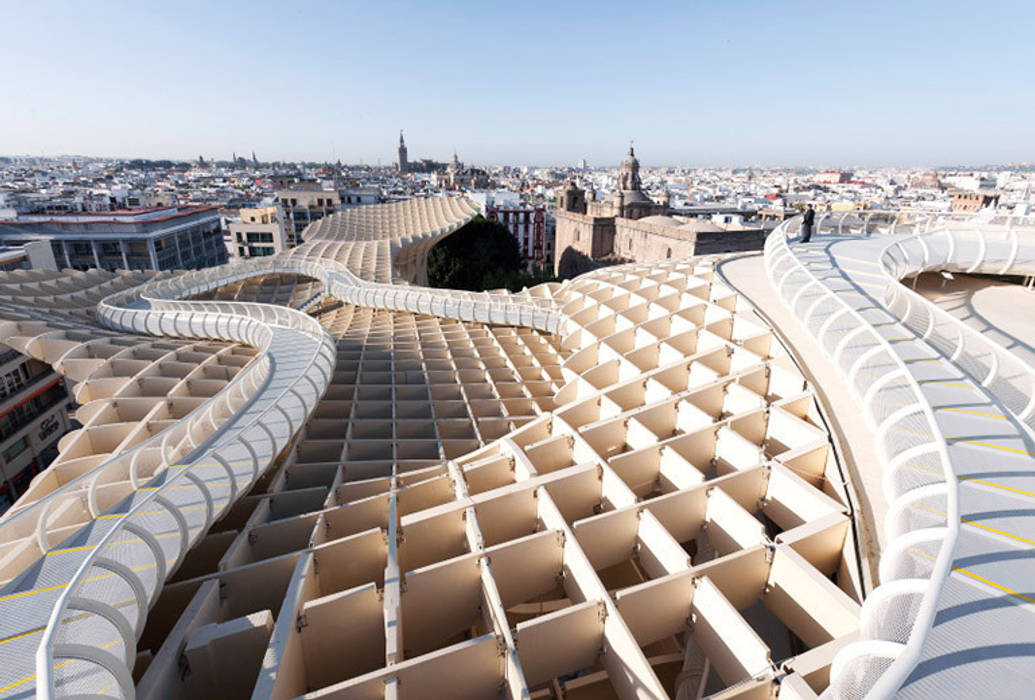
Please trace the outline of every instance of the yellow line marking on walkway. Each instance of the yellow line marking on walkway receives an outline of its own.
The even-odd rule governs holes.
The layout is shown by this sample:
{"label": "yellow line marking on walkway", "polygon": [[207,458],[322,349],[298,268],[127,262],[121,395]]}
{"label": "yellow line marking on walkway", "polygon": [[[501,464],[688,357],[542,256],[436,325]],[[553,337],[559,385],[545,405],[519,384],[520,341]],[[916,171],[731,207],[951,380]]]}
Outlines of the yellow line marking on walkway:
{"label": "yellow line marking on walkway", "polygon": [[[1032,492],[1008,486],[988,480],[956,474],[956,478],[963,481],[968,481],[987,486],[1008,491],[1032,498],[1035,498],[1035,492]],[[942,470],[938,468],[912,461],[907,464],[914,468],[941,474]]]}
{"label": "yellow line marking on walkway", "polygon": [[[1035,541],[989,526],[964,518],[959,518],[962,523],[986,530],[1030,545],[1035,546]],[[946,513],[930,506],[920,505],[915,505],[914,508],[936,514],[940,516],[946,516]]]}
{"label": "yellow line marking on walkway", "polygon": [[13,641],[36,634],[43,631],[46,627],[38,627],[38,628],[25,632],[0,640],[0,644],[4,644]]}
{"label": "yellow line marking on walkway", "polygon": [[936,384],[961,388],[966,388],[970,389],[975,387],[968,384],[931,379],[918,379],[916,383],[924,384],[922,383],[932,384]]}
{"label": "yellow line marking on walkway", "polygon": [[[42,632],[46,629],[46,625],[0,640],[0,645]],[[70,617],[61,621],[61,624],[66,624],[80,620],[85,618],[92,613],[84,612],[84,613]],[[116,610],[131,604],[136,603],[136,599],[128,599],[112,605]]]}
{"label": "yellow line marking on walkway", "polygon": [[1035,546],[1035,541],[1004,531],[966,519],[960,519],[963,523],[971,525],[1024,543],[1030,545]]}
{"label": "yellow line marking on walkway", "polygon": [[[997,589],[1020,598],[1030,603],[1035,603],[1035,599],[1024,594],[1011,589],[960,567],[952,566],[952,570],[960,573],[991,586]],[[911,547],[910,551],[920,555],[934,562],[935,557],[926,552]]]}
{"label": "yellow line marking on walkway", "polygon": [[[197,488],[196,484],[191,483],[189,484],[177,485],[171,486],[163,485],[159,487],[143,487],[135,489],[136,492],[144,492],[155,491],[161,488],[166,488],[170,490],[179,489]],[[229,481],[212,483],[204,482],[207,487],[211,488],[229,486]]]}
{"label": "yellow line marking on walkway", "polygon": [[1029,603],[1035,603],[1035,599],[1022,593],[1016,591],[976,574],[965,569],[953,566],[952,570],[959,572],[1002,591],[1020,598]]}
{"label": "yellow line marking on walkway", "polygon": [[[13,683],[3,687],[0,687],[0,693],[3,693],[18,686],[35,679],[37,675],[33,674]],[[74,662],[74,659],[69,659],[53,666],[54,670],[58,670]],[[121,641],[119,640],[114,640],[102,646],[99,649],[107,649]]]}
{"label": "yellow line marking on walkway", "polygon": [[83,551],[93,549],[96,545],[85,545],[81,546],[67,548],[51,550],[45,553],[45,556],[49,556],[57,554],[68,553],[79,551]]}
{"label": "yellow line marking on walkway", "polygon": [[909,358],[901,358],[905,362],[940,362],[942,358],[924,358],[913,357]]}
{"label": "yellow line marking on walkway", "polygon": [[962,476],[958,476],[959,479],[973,482],[1016,493],[1030,497],[1035,498],[1035,493],[1007,486],[993,482],[972,477]]}
{"label": "yellow line marking on walkway", "polygon": [[[51,550],[45,553],[45,556],[89,550],[95,548],[97,545],[84,545],[82,546]],[[113,546],[138,543],[142,541],[138,538],[122,540],[107,543],[109,547]],[[155,539],[160,539],[180,535],[179,529],[166,533],[155,535]],[[202,508],[206,506],[203,505],[199,506],[192,506],[179,509],[177,510],[188,510]],[[198,528],[188,529],[188,533],[198,532]],[[154,511],[157,512],[169,512],[167,511]]]}
{"label": "yellow line marking on walkway", "polygon": [[957,442],[961,442],[986,447],[1032,456],[1035,456],[1035,452],[1031,452],[1026,450],[999,445],[992,443],[985,442],[958,437],[948,436],[944,436],[946,440],[951,440]]}
{"label": "yellow line marking on walkway", "polygon": [[936,406],[938,405],[932,407],[933,409],[951,411],[986,417],[999,419],[1008,420],[1007,416],[999,414],[990,413],[959,408],[948,406]]}
{"label": "yellow line marking on walkway", "polygon": [[0,602],[4,602],[15,599],[49,591],[62,589],[69,584],[65,583],[42,588],[23,591],[5,596],[0,598]]}

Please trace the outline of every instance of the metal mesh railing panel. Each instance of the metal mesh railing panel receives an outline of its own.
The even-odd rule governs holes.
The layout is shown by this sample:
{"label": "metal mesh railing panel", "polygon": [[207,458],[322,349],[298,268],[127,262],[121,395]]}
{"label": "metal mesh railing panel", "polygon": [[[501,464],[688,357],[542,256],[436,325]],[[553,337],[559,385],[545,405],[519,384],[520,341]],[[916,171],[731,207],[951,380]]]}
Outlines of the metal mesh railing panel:
{"label": "metal mesh railing panel", "polygon": [[[927,402],[905,364],[875,328],[802,262],[787,244],[787,235],[795,229],[796,220],[783,224],[767,238],[765,249],[767,275],[781,296],[846,376],[878,436],[878,450],[886,462],[885,487],[891,497],[904,499],[888,521],[890,543],[881,564],[882,581],[920,579],[920,584],[908,595],[888,595],[869,612],[864,606],[864,628],[871,639],[850,644],[835,658],[829,694],[838,698],[862,698],[880,682],[895,688],[904,681],[915,662],[925,631],[930,628],[938,594],[947,573],[958,520],[955,511],[955,491],[944,490],[939,494],[915,491],[922,488],[935,489],[945,486],[950,473],[946,447]],[[898,244],[884,251],[884,267],[897,273],[914,268],[911,249]],[[843,234],[848,217],[828,216],[820,221],[820,230]],[[945,535],[944,542],[916,541],[916,534],[933,527]],[[902,299],[889,299],[891,310],[906,313],[908,305]],[[928,324],[933,320],[922,310],[915,311],[916,322]],[[918,228],[918,221],[891,222],[891,226]],[[955,478],[947,488],[956,489]],[[894,666],[894,674],[884,676]]]}

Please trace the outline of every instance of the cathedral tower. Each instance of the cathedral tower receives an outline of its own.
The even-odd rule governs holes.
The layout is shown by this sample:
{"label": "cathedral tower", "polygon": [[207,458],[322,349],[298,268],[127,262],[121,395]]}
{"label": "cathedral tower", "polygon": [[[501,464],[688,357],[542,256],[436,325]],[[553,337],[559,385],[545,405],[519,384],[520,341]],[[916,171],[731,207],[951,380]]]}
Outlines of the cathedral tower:
{"label": "cathedral tower", "polygon": [[397,170],[400,174],[404,174],[408,172],[408,165],[407,150],[404,139],[402,129],[400,132],[399,145],[397,151]]}

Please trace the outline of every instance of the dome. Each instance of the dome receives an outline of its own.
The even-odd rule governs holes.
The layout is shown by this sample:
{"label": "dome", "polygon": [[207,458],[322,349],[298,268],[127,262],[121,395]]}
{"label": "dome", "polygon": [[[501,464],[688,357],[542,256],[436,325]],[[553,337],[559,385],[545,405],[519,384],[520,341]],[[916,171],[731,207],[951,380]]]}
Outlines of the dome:
{"label": "dome", "polygon": [[644,202],[651,202],[651,200],[647,197],[639,189],[627,190],[622,189],[623,203],[626,204]]}
{"label": "dome", "polygon": [[642,218],[638,220],[640,222],[659,226],[683,228],[680,221],[670,216],[658,215],[653,215]]}
{"label": "dome", "polygon": [[628,156],[623,160],[619,169],[618,182],[618,189],[625,191],[640,190],[641,186],[641,182],[639,174],[639,163],[634,154],[632,146],[630,146]]}
{"label": "dome", "polygon": [[710,221],[698,219],[695,219],[678,227],[682,230],[697,232],[721,232],[725,230]]}

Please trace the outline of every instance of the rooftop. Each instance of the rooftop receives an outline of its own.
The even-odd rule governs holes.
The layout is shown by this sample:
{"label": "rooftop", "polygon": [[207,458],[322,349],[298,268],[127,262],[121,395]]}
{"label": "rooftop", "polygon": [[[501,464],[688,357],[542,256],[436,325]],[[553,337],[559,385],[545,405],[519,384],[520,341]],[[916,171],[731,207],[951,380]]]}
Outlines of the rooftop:
{"label": "rooftop", "polygon": [[[1013,340],[1035,336],[1035,330],[1006,323],[1001,304],[939,290],[939,279],[1035,274],[1035,223],[890,212],[819,212],[812,244],[793,244],[800,219],[785,220],[769,237],[763,256],[636,261],[513,294],[460,292],[419,286],[428,248],[475,216],[473,203],[451,196],[360,207],[314,222],[300,248],[256,261],[179,274],[19,271],[0,273],[0,338],[74,380],[80,428],[61,439],[59,457],[0,523],[0,695],[110,692],[125,696],[211,695],[227,688],[258,697],[369,697],[400,688],[431,697],[819,697],[882,697],[981,696],[992,676],[1005,696],[1022,696],[1028,686],[1031,600],[1025,596],[1035,524],[1024,504],[1034,491],[1035,367]],[[1024,304],[1032,292],[1011,283],[1008,306]]]}

